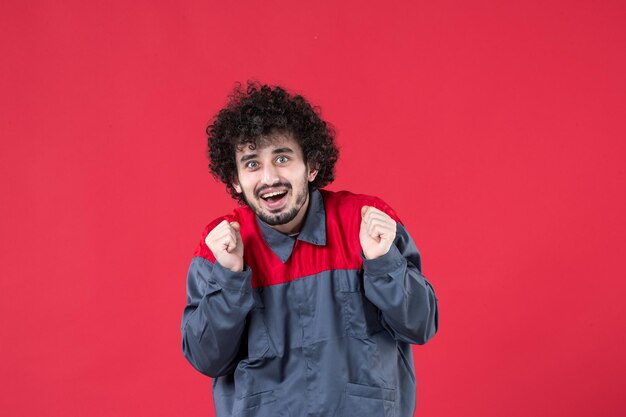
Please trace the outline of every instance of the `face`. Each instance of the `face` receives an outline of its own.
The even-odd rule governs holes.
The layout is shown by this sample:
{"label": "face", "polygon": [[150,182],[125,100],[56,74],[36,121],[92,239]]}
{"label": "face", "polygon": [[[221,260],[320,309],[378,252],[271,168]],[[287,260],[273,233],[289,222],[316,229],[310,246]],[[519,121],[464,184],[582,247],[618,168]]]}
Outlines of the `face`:
{"label": "face", "polygon": [[290,134],[276,134],[258,139],[256,147],[246,144],[236,149],[237,179],[233,184],[237,193],[242,193],[245,201],[260,219],[269,225],[284,233],[291,233],[299,231],[307,209],[309,199],[308,184],[316,178],[317,170],[311,169],[305,164],[302,149]]}

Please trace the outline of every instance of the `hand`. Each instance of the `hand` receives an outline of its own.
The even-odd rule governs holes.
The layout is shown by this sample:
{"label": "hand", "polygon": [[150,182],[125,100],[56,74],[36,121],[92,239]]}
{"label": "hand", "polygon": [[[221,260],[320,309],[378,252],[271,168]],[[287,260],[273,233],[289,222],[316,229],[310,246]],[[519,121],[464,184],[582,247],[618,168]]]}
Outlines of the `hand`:
{"label": "hand", "polygon": [[393,243],[396,236],[396,223],[392,218],[382,211],[370,206],[363,206],[361,210],[362,219],[360,227],[360,232],[359,237],[363,253],[366,259],[375,259],[386,254]]}
{"label": "hand", "polygon": [[243,245],[240,232],[240,224],[237,222],[230,222],[223,220],[208,234],[205,240],[206,244],[212,252],[216,259],[223,267],[235,272],[239,272],[243,271]]}

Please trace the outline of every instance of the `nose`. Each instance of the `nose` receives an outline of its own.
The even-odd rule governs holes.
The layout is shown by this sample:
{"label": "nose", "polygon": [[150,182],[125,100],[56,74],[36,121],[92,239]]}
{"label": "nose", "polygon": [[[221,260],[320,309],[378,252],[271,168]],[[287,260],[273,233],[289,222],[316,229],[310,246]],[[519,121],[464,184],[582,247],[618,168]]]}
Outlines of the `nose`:
{"label": "nose", "polygon": [[263,169],[262,178],[263,183],[268,185],[272,185],[278,182],[279,182],[279,178],[277,168],[272,164],[265,164]]}

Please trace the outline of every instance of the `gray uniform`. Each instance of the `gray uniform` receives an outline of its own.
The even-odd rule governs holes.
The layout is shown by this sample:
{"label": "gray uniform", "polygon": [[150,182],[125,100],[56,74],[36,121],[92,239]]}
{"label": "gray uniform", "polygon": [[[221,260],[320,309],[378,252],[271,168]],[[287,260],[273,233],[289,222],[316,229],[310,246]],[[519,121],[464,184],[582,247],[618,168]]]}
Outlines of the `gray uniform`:
{"label": "gray uniform", "polygon": [[[219,218],[208,225],[190,265],[187,284],[187,301],[182,320],[183,352],[191,364],[199,371],[212,377],[216,416],[292,417],[311,416],[408,417],[413,415],[416,389],[411,344],[424,344],[436,333],[438,325],[437,300],[431,284],[422,276],[420,256],[410,236],[391,208],[378,198],[344,192],[313,190],[310,197],[310,205],[300,233],[297,237],[287,236],[266,225],[247,207],[239,207],[230,215]],[[397,221],[397,238],[388,253],[377,259],[367,260],[363,258],[359,241],[360,209],[364,205],[373,206],[385,212]],[[204,237],[223,219],[240,222],[244,248],[245,271],[236,273],[221,267],[204,243]]]}

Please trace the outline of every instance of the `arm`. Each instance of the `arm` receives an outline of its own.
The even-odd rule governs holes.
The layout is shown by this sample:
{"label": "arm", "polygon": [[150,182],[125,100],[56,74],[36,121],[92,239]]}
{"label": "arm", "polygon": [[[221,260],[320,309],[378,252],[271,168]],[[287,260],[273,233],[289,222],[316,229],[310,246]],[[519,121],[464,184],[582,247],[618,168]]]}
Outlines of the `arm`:
{"label": "arm", "polygon": [[187,284],[187,304],[183,313],[182,328],[182,346],[184,355],[195,368],[208,376],[215,377],[231,373],[237,364],[237,356],[246,325],[246,318],[254,304],[251,285],[251,271],[244,267],[243,254],[244,249],[238,222],[232,222],[228,219],[217,219],[205,229],[203,241],[199,246],[189,268]]}
{"label": "arm", "polygon": [[424,344],[436,333],[438,326],[438,310],[437,301],[432,285],[421,275],[421,261],[420,256],[410,236],[402,225],[398,222],[396,238],[394,244],[386,254],[376,259],[364,259],[364,288],[366,297],[381,310],[382,314],[384,327],[398,340],[416,344]]}
{"label": "arm", "polygon": [[438,312],[437,301],[432,285],[421,275],[421,257],[412,239],[402,224],[396,222],[388,215],[378,210],[362,209],[363,219],[361,225],[361,244],[363,248],[364,289],[365,296],[382,311],[383,326],[390,332],[395,339],[416,344],[424,344],[434,336],[438,327]]}
{"label": "arm", "polygon": [[245,329],[246,317],[254,304],[251,286],[251,269],[245,269],[241,272],[233,272],[223,267],[217,262],[213,263],[201,257],[194,257],[189,268],[187,283],[187,301],[182,320],[182,350],[187,359],[199,372],[212,377],[222,376],[232,372],[237,363],[237,355]]}

